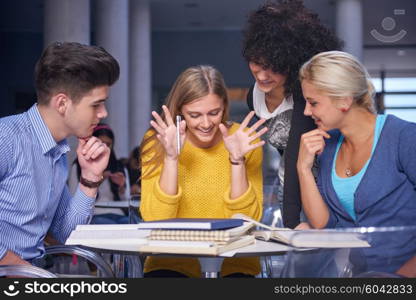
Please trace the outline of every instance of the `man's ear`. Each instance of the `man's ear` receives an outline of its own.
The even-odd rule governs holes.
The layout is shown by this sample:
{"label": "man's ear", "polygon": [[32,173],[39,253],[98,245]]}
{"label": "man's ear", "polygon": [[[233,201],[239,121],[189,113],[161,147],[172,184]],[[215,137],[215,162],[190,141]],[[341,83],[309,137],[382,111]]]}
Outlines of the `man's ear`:
{"label": "man's ear", "polygon": [[70,101],[71,101],[67,95],[63,93],[58,93],[51,98],[51,104],[52,106],[58,113],[64,115],[68,107]]}

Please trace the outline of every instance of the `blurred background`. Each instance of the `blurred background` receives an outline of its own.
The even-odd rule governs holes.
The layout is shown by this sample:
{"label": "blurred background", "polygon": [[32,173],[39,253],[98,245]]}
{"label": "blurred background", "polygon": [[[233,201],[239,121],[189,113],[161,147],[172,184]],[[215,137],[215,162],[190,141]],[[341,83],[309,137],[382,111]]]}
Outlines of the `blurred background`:
{"label": "blurred background", "polygon": [[[242,32],[248,13],[262,4],[264,0],[2,0],[0,6],[0,117],[21,112],[29,108],[36,100],[33,84],[33,71],[35,63],[44,47],[52,41],[74,41],[102,46],[119,60],[121,67],[121,78],[113,88],[107,105],[109,116],[106,121],[114,130],[116,137],[115,151],[119,157],[127,157],[131,149],[138,145],[148,127],[152,109],[158,110],[175,79],[183,69],[196,64],[210,64],[219,69],[224,75],[232,101],[231,113],[234,120],[239,121],[248,112],[245,102],[247,89],[254,81],[241,54]],[[380,109],[412,121],[416,121],[416,0],[304,0],[305,5],[318,14],[322,22],[335,31],[345,43],[345,50],[357,56],[370,71],[377,89],[377,99]],[[272,168],[278,162],[268,161]]]}

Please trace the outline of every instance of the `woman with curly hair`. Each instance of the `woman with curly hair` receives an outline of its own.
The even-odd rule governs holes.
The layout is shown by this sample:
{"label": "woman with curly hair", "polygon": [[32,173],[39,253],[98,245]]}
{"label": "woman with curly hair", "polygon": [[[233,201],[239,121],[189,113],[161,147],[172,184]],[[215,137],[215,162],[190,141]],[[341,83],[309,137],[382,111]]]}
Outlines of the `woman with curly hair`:
{"label": "woman with curly hair", "polygon": [[304,7],[302,2],[297,0],[283,0],[281,1],[268,2],[250,14],[244,35],[243,54],[256,81],[250,89],[247,98],[247,103],[250,109],[255,111],[258,117],[267,119],[266,125],[269,129],[266,135],[266,140],[282,154],[278,171],[280,200],[283,204],[283,217],[284,225],[291,228],[296,227],[300,223],[301,203],[300,197],[299,182],[296,170],[300,136],[316,127],[310,117],[303,115],[305,105],[298,78],[298,72],[303,63],[319,52],[340,49],[341,43],[332,32],[320,23],[318,16]]}

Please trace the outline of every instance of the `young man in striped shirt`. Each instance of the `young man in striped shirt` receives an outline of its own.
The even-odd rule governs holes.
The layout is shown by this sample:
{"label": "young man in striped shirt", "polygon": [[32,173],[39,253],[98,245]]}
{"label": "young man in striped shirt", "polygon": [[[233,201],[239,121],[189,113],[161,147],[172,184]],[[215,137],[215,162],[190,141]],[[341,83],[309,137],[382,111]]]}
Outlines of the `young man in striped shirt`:
{"label": "young man in striped shirt", "polygon": [[[108,162],[110,151],[108,147],[97,138],[91,136],[94,128],[107,114],[105,103],[111,85],[119,79],[119,64],[104,48],[66,42],[56,42],[47,47],[35,66],[35,83],[38,101],[25,113],[0,119],[0,264],[37,264],[44,253],[44,238],[48,234],[63,244],[77,224],[87,223],[91,217],[97,190]],[[81,177],[80,184],[74,195],[70,194],[66,185],[67,173],[66,153],[70,150],[66,140],[70,136],[79,137],[79,144],[76,151],[81,168]]]}

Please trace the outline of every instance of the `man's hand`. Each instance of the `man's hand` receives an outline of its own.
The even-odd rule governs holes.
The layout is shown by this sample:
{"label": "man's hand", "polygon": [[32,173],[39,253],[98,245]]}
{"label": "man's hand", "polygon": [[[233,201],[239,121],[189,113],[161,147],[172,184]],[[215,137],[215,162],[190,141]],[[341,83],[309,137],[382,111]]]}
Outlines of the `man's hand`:
{"label": "man's hand", "polygon": [[100,180],[104,171],[108,165],[110,153],[110,149],[100,140],[96,137],[90,137],[88,140],[84,139],[79,139],[79,142],[77,150],[77,155],[79,163],[81,170],[81,176],[86,179],[95,182]]}
{"label": "man's hand", "polygon": [[[107,166],[109,161],[110,151],[106,144],[102,142],[96,137],[91,137],[88,139],[79,139],[79,143],[77,149],[77,154],[78,160],[81,170],[81,177],[89,181],[94,182],[98,182],[102,179],[103,173]],[[80,188],[87,196],[92,197],[96,197],[97,192],[97,188],[93,188],[85,186],[81,184]]]}

